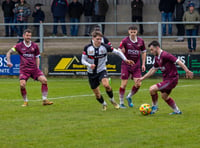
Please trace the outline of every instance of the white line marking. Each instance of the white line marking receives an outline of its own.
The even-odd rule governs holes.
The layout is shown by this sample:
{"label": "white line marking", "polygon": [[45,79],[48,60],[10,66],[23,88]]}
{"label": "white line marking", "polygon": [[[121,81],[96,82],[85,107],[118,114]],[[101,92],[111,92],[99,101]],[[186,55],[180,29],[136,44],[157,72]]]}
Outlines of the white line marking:
{"label": "white line marking", "polygon": [[[83,95],[79,95],[65,96],[58,97],[52,98],[47,98],[50,100],[66,99],[71,98],[75,98],[86,97],[90,97],[95,95],[93,94],[87,94]],[[20,99],[11,99],[13,100],[9,99],[0,99],[0,101],[4,101],[15,102],[19,102],[20,100],[20,102],[24,100]],[[196,84],[198,85],[187,85],[177,86],[176,88],[195,86],[200,86],[200,84]],[[32,100],[28,100],[31,102],[35,102],[42,101],[42,99],[36,99]],[[147,91],[150,89],[141,89],[138,91]],[[117,91],[112,92],[115,93],[115,94],[119,92]],[[103,94],[107,94],[105,93],[100,93]],[[126,90],[129,91],[131,90]]]}

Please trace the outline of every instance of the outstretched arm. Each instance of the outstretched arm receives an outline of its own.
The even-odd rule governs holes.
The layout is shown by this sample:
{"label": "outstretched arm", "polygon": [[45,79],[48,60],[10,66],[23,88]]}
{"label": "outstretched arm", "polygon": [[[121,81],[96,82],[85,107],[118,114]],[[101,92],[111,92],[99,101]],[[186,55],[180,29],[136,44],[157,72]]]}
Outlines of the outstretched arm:
{"label": "outstretched arm", "polygon": [[132,60],[128,60],[125,56],[120,50],[115,49],[114,48],[112,52],[117,55],[121,57],[121,59],[125,61],[126,63],[130,65],[134,65],[135,64]]}
{"label": "outstretched arm", "polygon": [[11,62],[10,58],[11,54],[13,51],[13,49],[11,49],[7,52],[6,56],[7,60],[7,65],[8,67],[12,67],[13,65]]}
{"label": "outstretched arm", "polygon": [[149,73],[147,73],[142,77],[140,79],[141,81],[153,75],[158,69],[153,67],[154,68],[152,68],[147,72]]}
{"label": "outstretched arm", "polygon": [[181,60],[178,60],[177,64],[186,72],[186,78],[188,78],[192,79],[193,77],[193,72],[191,72]]}

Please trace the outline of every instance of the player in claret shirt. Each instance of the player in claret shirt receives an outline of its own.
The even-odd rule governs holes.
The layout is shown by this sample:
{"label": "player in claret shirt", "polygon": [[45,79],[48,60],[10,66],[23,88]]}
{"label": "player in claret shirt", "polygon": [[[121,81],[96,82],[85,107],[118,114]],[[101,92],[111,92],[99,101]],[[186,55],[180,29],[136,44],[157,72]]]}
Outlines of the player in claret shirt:
{"label": "player in claret shirt", "polygon": [[47,98],[48,88],[47,84],[47,80],[43,73],[39,68],[40,62],[40,57],[39,59],[40,53],[38,46],[38,45],[31,41],[31,34],[32,36],[31,30],[27,29],[25,31],[24,29],[23,38],[24,38],[23,42],[21,42],[17,44],[7,52],[7,63],[8,67],[12,67],[13,65],[11,62],[10,57],[11,53],[15,51],[20,55],[20,76],[19,74],[20,84],[21,94],[24,100],[24,104],[21,106],[28,106],[28,102],[26,88],[26,83],[29,78],[30,77],[31,77],[35,80],[37,80],[41,82],[42,86],[42,93],[43,105],[50,105],[54,103],[52,102],[50,102]]}
{"label": "player in claret shirt", "polygon": [[178,82],[178,74],[177,69],[175,64],[178,64],[186,73],[186,77],[188,78],[192,78],[193,76],[193,72],[192,72],[177,58],[171,54],[161,49],[159,44],[157,41],[153,41],[148,45],[149,47],[151,52],[155,57],[155,62],[153,66],[149,71],[149,72],[139,79],[137,80],[139,81],[136,82],[141,83],[141,81],[151,76],[152,75],[159,69],[162,71],[163,81],[150,87],[150,92],[152,99],[152,110],[151,114],[153,114],[158,110],[158,106],[157,104],[158,100],[158,96],[157,92],[160,91],[162,97],[166,102],[173,110],[173,112],[169,114],[182,114],[182,113],[179,109],[174,100],[170,97],[169,96],[173,88],[175,88]]}
{"label": "player in claret shirt", "polygon": [[[143,73],[146,69],[145,66],[146,54],[146,50],[144,42],[141,38],[137,36],[138,30],[136,26],[130,26],[128,30],[129,36],[128,36],[122,40],[120,44],[119,49],[123,52],[127,59],[134,61],[135,64],[133,65],[129,65],[122,61],[121,68],[121,85],[119,89],[120,103],[120,108],[126,108],[126,106],[124,104],[124,96],[126,87],[128,82],[129,77],[130,75],[132,80],[133,79],[135,84],[133,86],[130,92],[126,98],[128,102],[129,107],[133,107],[133,105],[131,97],[136,94],[139,89],[141,85],[142,84],[136,83],[137,79],[141,77],[141,68]],[[142,67],[140,64],[140,58],[142,52]]]}

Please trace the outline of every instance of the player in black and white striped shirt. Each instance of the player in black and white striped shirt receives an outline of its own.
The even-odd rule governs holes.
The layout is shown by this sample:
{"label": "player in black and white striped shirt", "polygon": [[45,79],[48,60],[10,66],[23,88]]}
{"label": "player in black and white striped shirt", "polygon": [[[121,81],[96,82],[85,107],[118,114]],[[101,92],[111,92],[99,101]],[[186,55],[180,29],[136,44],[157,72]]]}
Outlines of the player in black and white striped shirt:
{"label": "player in black and white striped shirt", "polygon": [[82,56],[81,63],[82,61],[82,64],[87,66],[88,72],[89,84],[95,95],[97,100],[103,105],[103,110],[106,110],[107,108],[107,104],[100,93],[99,86],[101,81],[103,85],[104,86],[107,93],[110,98],[111,103],[113,104],[116,109],[119,109],[119,105],[114,101],[113,92],[111,86],[110,87],[106,68],[107,56],[108,52],[111,52],[119,56],[128,64],[134,65],[133,64],[135,63],[132,61],[127,59],[122,52],[108,45],[101,43],[103,35],[102,34],[100,31],[94,31],[92,34],[92,43],[89,44],[85,46]]}

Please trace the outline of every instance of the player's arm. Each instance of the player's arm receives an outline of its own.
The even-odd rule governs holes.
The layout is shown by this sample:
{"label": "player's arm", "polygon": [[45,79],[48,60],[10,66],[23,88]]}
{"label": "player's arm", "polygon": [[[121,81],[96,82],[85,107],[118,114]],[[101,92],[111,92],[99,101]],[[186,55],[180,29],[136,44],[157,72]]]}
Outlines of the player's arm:
{"label": "player's arm", "polygon": [[14,46],[13,48],[12,48],[8,51],[6,55],[7,61],[7,65],[8,67],[12,67],[13,65],[11,62],[10,55],[11,57],[12,52],[16,51],[15,50]]}
{"label": "player's arm", "polygon": [[139,78],[141,79],[141,81],[145,79],[150,77],[150,76],[154,75],[154,73],[159,69],[157,68],[153,67],[147,72],[149,73],[146,73],[143,77]]}
{"label": "player's arm", "polygon": [[40,60],[39,56],[36,56],[36,65],[38,69],[40,65]]}
{"label": "player's arm", "polygon": [[147,73],[142,77],[138,79],[136,83],[139,83],[137,84],[142,83],[140,82],[147,78],[153,75],[158,69],[158,68],[153,67],[147,72],[149,73]]}
{"label": "player's arm", "polygon": [[191,72],[181,60],[178,60],[177,63],[186,73],[186,78],[193,78],[193,72]]}
{"label": "player's arm", "polygon": [[125,53],[125,48],[119,48],[117,49],[123,53]]}
{"label": "player's arm", "polygon": [[142,52],[142,71],[143,73],[146,69],[145,65],[146,57],[146,51]]}
{"label": "player's arm", "polygon": [[91,68],[92,69],[93,69],[97,66],[95,64],[91,64],[87,62],[87,59],[88,57],[85,52],[83,52],[81,60],[81,63],[86,66]]}
{"label": "player's arm", "polygon": [[113,53],[119,56],[120,57],[122,57],[120,58],[126,62],[126,63],[131,65],[135,64],[134,61],[130,60],[129,61],[121,51],[114,48],[112,52]]}

